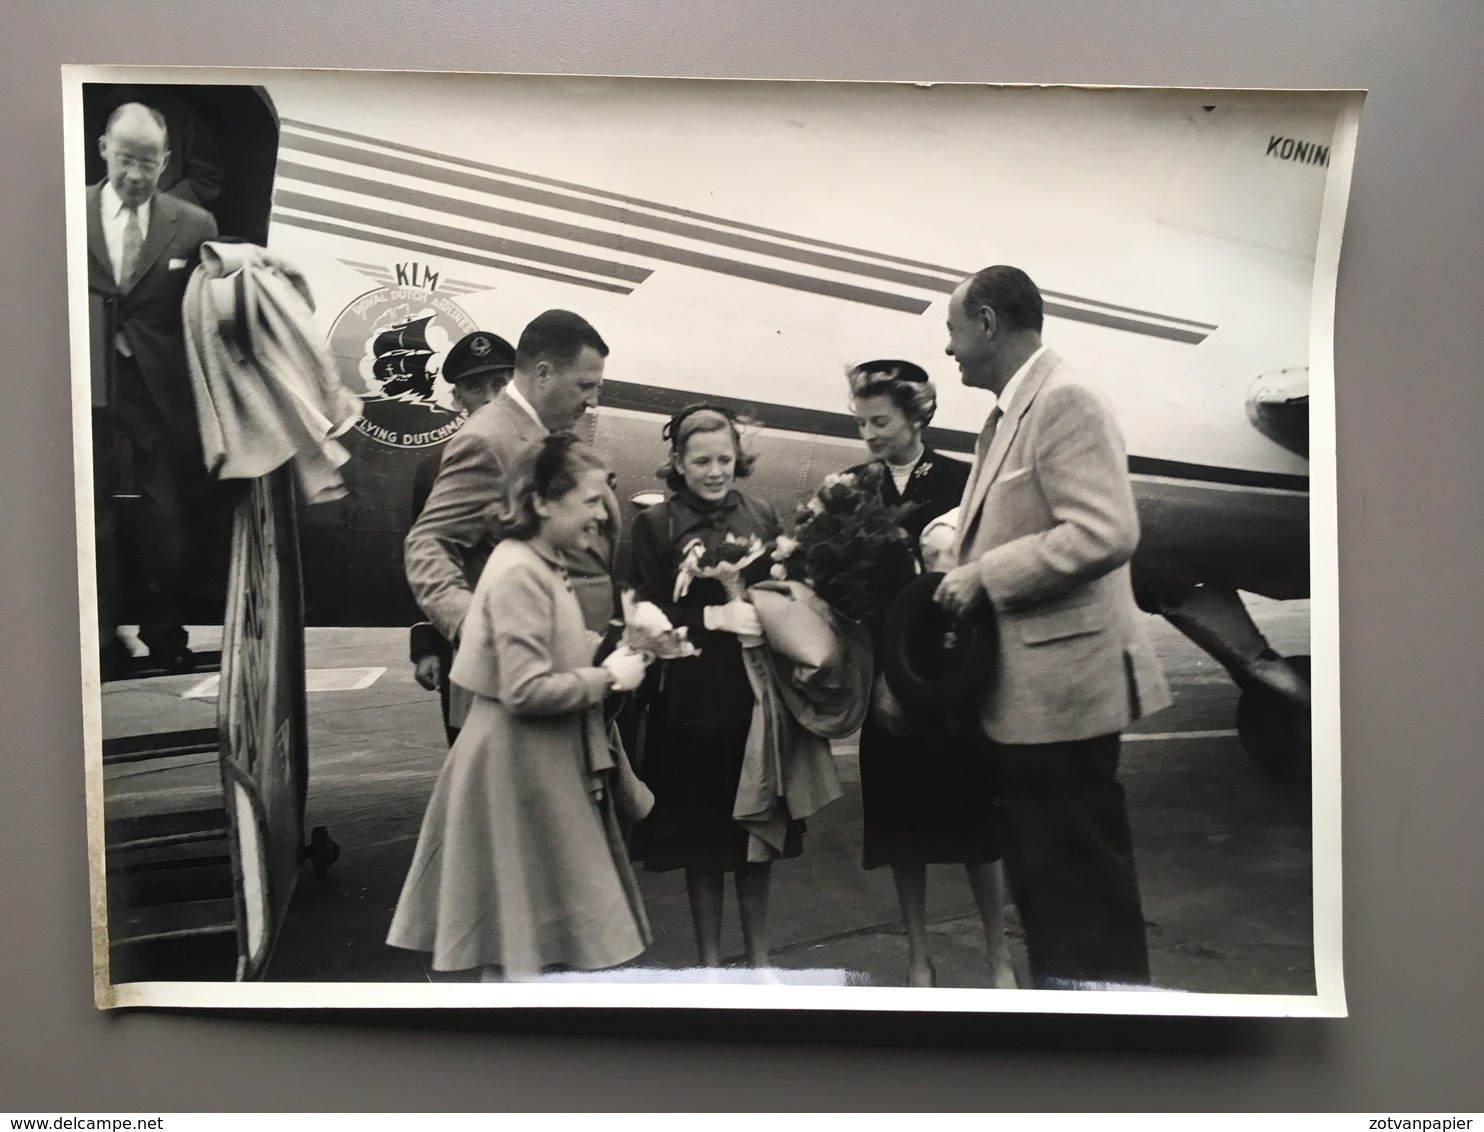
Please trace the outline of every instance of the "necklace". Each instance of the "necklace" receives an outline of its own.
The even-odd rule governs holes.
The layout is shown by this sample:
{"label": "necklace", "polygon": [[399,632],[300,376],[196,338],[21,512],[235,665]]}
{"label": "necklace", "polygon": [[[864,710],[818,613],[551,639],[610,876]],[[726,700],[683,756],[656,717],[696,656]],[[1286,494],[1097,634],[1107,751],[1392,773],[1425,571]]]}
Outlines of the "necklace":
{"label": "necklace", "polygon": [[883,461],[896,475],[906,475],[918,462],[922,457],[926,449],[919,444],[916,454],[906,462],[902,464],[895,464],[888,460]]}
{"label": "necklace", "polygon": [[904,464],[895,464],[888,460],[883,460],[887,468],[892,481],[899,496],[904,494],[914,474],[914,469],[920,462],[925,450],[920,446],[916,457]]}

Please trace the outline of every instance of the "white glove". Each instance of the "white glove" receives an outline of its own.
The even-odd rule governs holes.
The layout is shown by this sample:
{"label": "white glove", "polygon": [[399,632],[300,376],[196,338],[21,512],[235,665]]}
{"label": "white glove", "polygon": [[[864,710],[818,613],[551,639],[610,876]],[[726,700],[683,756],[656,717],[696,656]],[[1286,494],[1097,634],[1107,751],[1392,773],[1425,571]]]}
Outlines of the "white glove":
{"label": "white glove", "polygon": [[920,538],[920,546],[925,572],[946,572],[954,567],[951,553],[956,534],[959,509],[955,509],[931,521],[925,528]]}
{"label": "white glove", "polygon": [[626,612],[625,623],[629,628],[639,632],[657,635],[668,631],[673,628],[668,618],[660,608],[651,602],[637,602]]}
{"label": "white glove", "polygon": [[748,602],[739,599],[720,606],[707,606],[704,610],[703,617],[706,628],[717,631],[729,632],[740,637],[760,638],[763,632],[760,620],[754,607]]}
{"label": "white glove", "polygon": [[627,692],[636,689],[643,681],[647,665],[646,659],[640,654],[625,647],[620,647],[602,661],[602,666],[610,675],[613,681],[613,690],[619,692]]}

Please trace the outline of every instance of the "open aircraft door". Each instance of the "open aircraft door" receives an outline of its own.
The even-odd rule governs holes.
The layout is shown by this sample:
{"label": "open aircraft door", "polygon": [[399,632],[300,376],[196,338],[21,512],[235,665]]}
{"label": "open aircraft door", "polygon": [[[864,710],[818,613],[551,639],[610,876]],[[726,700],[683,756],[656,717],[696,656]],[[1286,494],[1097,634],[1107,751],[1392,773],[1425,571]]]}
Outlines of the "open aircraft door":
{"label": "open aircraft door", "polygon": [[[340,853],[324,827],[316,828],[306,845],[304,834],[308,779],[308,751],[302,575],[299,558],[296,490],[292,469],[286,466],[236,486],[215,730],[158,733],[105,742],[104,763],[186,764],[215,747],[221,783],[220,804],[162,807],[140,817],[108,823],[107,848],[110,883],[110,939],[114,968],[135,981],[181,961],[185,952],[200,977],[246,981],[264,978],[304,863],[323,873]],[[216,941],[235,936],[235,972]],[[231,875],[218,881],[211,875],[224,867]]]}
{"label": "open aircraft door", "polygon": [[304,836],[308,767],[302,572],[300,563],[295,483],[288,465],[246,483],[235,509],[218,702],[219,756],[232,868],[238,951],[237,979],[257,979],[265,973],[306,856],[320,872],[339,854],[322,826],[306,848]]}

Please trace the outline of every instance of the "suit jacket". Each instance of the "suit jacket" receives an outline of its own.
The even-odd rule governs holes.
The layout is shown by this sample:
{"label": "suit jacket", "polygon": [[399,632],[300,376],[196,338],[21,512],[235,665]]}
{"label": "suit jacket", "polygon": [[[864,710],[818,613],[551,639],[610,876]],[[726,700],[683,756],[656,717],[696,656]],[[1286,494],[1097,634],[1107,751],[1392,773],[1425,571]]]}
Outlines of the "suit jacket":
{"label": "suit jacket", "polygon": [[[434,627],[447,640],[456,642],[472,599],[473,590],[498,536],[491,523],[491,508],[505,499],[509,471],[521,452],[548,433],[504,390],[470,416],[445,447],[434,485],[404,542],[405,571],[415,600]],[[616,498],[609,498],[610,526],[607,540],[583,560],[568,567],[588,628],[602,632],[613,613],[611,573],[618,536],[619,511]]]}
{"label": "suit jacket", "polygon": [[[452,656],[451,647],[446,639],[428,621],[418,619],[423,616],[415,600],[412,600],[409,613],[416,623],[411,626],[409,644],[410,659],[415,665],[423,656],[436,655],[441,659],[446,670]],[[435,481],[442,452],[425,458],[416,465],[413,478],[411,518],[414,523],[425,505]],[[410,586],[407,594],[411,598]]]}
{"label": "suit jacket", "polygon": [[[201,243],[217,237],[216,221],[202,208],[157,192],[151,202],[151,215],[134,280],[126,292],[119,289],[103,232],[100,183],[89,187],[87,195],[88,275],[93,317],[102,319],[107,328],[121,330],[132,349],[153,413],[132,413],[126,423],[135,441],[165,440],[186,451],[199,445],[194,396],[185,351],[181,310],[187,284],[199,262]],[[94,404],[115,407],[118,393],[111,376],[116,352],[106,332],[100,336],[95,326],[93,362]]]}
{"label": "suit jacket", "polygon": [[1128,564],[1140,536],[1123,437],[1109,405],[1097,392],[1077,382],[1069,367],[1048,349],[1024,376],[987,446],[982,432],[961,508],[956,544],[958,563],[975,563],[999,624],[1000,658],[980,700],[980,721],[987,737],[1004,744],[1038,744],[1079,740],[1120,731],[1132,721],[1169,705],[1171,696],[1132,593]]}

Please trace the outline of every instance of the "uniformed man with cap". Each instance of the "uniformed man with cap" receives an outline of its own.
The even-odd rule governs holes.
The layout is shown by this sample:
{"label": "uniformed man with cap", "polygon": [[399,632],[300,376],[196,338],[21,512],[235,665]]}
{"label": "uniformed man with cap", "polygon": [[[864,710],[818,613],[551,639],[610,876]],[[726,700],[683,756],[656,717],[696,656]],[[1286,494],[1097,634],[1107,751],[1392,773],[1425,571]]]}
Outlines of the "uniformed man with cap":
{"label": "uniformed man with cap", "polygon": [[[515,349],[502,337],[486,331],[475,331],[462,338],[449,350],[442,367],[442,375],[453,387],[454,399],[462,410],[470,415],[494,398],[511,378],[515,363]],[[451,746],[460,729],[449,724],[449,674],[453,647],[430,621],[421,621],[411,627],[410,656],[418,683],[429,690],[438,689],[446,735]],[[440,456],[434,456],[420,463],[414,475],[412,520],[416,521],[431,491],[439,470]]]}

